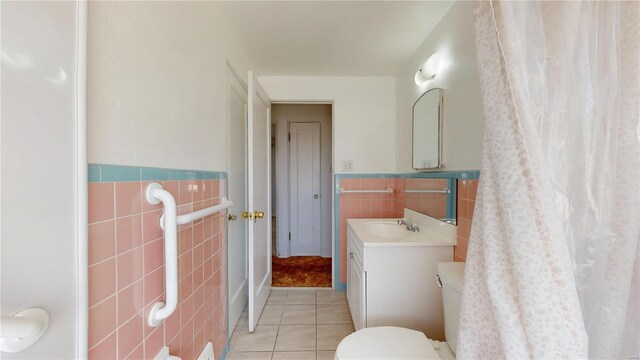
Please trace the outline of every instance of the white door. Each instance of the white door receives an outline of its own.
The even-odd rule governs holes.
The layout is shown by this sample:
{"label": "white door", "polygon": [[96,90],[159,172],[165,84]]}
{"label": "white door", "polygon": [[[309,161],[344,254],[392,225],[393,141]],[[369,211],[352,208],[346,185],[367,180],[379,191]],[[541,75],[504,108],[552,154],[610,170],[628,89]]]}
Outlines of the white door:
{"label": "white door", "polygon": [[64,359],[87,358],[87,272],[87,180],[85,107],[86,101],[86,2],[4,2],[0,5],[2,29],[1,92],[1,141],[0,220],[1,228],[0,309],[2,315],[13,315],[22,310],[35,307],[44,308],[49,314],[49,326],[41,338],[30,347],[20,352],[0,354],[1,359]]}
{"label": "white door", "polygon": [[320,229],[320,128],[320,123],[290,123],[289,159],[290,184],[291,256],[321,256]]}
{"label": "white door", "polygon": [[248,127],[248,203],[247,214],[249,242],[249,331],[253,332],[269,295],[271,288],[272,275],[271,266],[271,238],[270,171],[270,101],[254,74],[250,71],[248,77],[248,102],[249,106]]}
{"label": "white door", "polygon": [[229,289],[228,293],[229,303],[229,329],[234,329],[248,301],[248,270],[247,223],[241,219],[241,212],[247,209],[246,183],[247,167],[247,143],[246,139],[247,121],[247,91],[237,76],[229,68],[228,73],[228,88],[227,92],[228,102],[229,131],[228,164],[228,197],[237,205],[230,209],[228,227],[228,264]]}

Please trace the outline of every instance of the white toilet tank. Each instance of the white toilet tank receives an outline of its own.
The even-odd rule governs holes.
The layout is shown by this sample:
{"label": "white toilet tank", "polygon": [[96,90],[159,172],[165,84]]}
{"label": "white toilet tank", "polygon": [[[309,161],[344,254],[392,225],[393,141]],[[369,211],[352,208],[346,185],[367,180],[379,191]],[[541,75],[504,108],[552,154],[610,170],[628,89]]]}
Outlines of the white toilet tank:
{"label": "white toilet tank", "polygon": [[442,295],[444,312],[445,338],[447,343],[455,355],[456,352],[460,305],[464,279],[464,262],[447,262],[437,264],[437,273],[442,284]]}

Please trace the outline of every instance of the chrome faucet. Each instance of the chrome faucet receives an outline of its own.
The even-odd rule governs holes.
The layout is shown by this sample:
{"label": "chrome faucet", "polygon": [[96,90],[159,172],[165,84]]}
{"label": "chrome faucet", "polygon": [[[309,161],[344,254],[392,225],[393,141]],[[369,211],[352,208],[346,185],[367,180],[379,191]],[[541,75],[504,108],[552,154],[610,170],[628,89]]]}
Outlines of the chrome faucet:
{"label": "chrome faucet", "polygon": [[403,219],[399,219],[397,222],[398,225],[402,225],[405,226],[406,229],[413,232],[418,232],[420,231],[418,226],[410,220],[408,218],[407,220]]}

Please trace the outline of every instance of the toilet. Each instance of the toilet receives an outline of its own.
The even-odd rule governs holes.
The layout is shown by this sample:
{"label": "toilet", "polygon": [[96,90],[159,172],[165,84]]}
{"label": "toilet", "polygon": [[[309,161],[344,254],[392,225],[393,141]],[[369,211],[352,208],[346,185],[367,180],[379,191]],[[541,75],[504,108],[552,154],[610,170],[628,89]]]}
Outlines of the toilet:
{"label": "toilet", "polygon": [[337,347],[335,358],[336,360],[415,359],[455,359],[460,303],[463,284],[465,263],[457,262],[437,263],[438,280],[442,289],[442,293],[446,342],[442,342],[428,339],[422,332],[400,327],[386,326],[366,328],[359,330],[343,339]]}

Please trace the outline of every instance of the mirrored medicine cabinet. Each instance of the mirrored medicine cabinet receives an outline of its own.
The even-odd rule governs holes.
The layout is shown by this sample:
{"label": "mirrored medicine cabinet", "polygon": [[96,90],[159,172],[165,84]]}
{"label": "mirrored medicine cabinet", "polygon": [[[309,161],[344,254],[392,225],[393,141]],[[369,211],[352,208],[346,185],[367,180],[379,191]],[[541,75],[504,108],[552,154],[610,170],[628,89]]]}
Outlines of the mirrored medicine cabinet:
{"label": "mirrored medicine cabinet", "polygon": [[412,168],[419,171],[439,168],[441,165],[441,155],[442,141],[441,136],[442,130],[443,90],[439,88],[434,88],[424,93],[414,104],[412,114]]}

